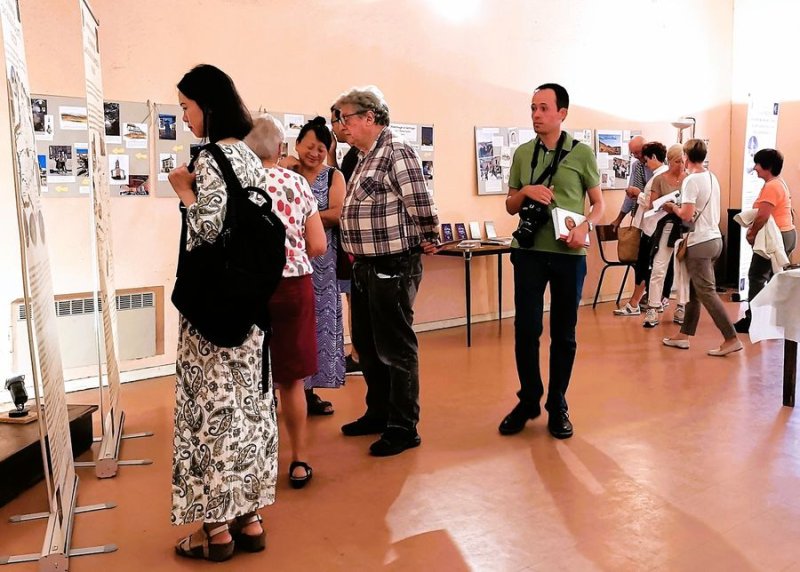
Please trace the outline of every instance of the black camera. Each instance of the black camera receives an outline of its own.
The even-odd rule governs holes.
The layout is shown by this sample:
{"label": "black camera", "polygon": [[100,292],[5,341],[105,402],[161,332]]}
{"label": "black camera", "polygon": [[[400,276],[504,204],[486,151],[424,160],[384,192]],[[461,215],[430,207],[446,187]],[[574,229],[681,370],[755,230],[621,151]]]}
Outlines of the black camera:
{"label": "black camera", "polygon": [[519,227],[512,234],[522,248],[529,248],[533,246],[535,235],[550,219],[550,214],[548,206],[533,200],[527,198],[520,209],[519,214],[521,221]]}

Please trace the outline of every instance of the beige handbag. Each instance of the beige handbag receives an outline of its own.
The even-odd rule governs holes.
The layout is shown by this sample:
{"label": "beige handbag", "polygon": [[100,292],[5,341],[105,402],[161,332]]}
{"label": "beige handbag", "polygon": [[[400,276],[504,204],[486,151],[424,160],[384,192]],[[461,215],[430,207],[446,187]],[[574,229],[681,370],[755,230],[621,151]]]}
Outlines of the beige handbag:
{"label": "beige handbag", "polygon": [[620,262],[633,263],[637,261],[641,236],[641,230],[631,225],[626,227],[619,227],[617,231],[618,243],[618,257]]}

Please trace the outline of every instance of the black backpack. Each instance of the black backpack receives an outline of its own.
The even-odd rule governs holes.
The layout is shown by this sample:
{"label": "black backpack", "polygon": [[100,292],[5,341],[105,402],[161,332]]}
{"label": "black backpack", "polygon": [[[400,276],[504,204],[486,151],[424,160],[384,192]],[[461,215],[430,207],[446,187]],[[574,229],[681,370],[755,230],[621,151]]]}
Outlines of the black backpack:
{"label": "black backpack", "polygon": [[[282,222],[272,211],[272,202],[265,190],[254,187],[243,188],[223,150],[212,142],[202,148],[211,154],[222,172],[227,192],[226,214],[221,232],[213,244],[203,243],[186,252],[187,229],[186,210],[181,204],[182,217],[181,244],[175,285],[171,299],[176,308],[205,339],[220,347],[235,347],[244,343],[254,323],[269,336],[270,328],[268,303],[281,278],[285,264],[285,228]],[[260,207],[249,199],[249,193],[259,194],[265,201]]]}

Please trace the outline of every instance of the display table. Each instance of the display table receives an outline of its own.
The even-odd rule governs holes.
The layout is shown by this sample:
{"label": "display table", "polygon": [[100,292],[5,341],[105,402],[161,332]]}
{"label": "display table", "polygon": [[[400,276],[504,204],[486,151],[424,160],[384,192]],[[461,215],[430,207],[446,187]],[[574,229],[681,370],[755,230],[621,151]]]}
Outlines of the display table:
{"label": "display table", "polygon": [[[44,478],[41,446],[39,442],[39,429],[37,422],[26,424],[0,424],[0,507],[22,492]],[[94,405],[68,405],[68,415],[73,455],[77,456],[89,449],[93,443],[92,413],[99,408]]]}
{"label": "display table", "polygon": [[493,245],[484,245],[474,248],[458,248],[457,245],[446,245],[435,254],[442,256],[459,257],[463,258],[465,266],[465,287],[466,309],[467,341],[467,346],[471,347],[471,262],[474,257],[486,256],[493,255],[497,256],[498,290],[498,317],[502,318],[502,255],[511,253],[511,246]]}
{"label": "display table", "polygon": [[755,343],[768,339],[784,339],[783,394],[783,405],[794,408],[795,398],[797,359],[797,345],[800,340],[800,269],[792,269],[774,275],[764,288],[750,303],[752,318],[749,333],[751,341]]}

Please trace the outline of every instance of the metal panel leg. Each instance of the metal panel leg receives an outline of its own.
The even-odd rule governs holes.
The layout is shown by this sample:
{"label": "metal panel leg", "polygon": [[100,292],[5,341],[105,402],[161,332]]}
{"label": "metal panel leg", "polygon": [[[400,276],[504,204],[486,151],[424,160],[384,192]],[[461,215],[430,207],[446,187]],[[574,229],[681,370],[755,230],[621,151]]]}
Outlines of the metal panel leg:
{"label": "metal panel leg", "polygon": [[797,366],[797,352],[798,346],[797,342],[789,340],[784,340],[784,359],[783,382],[783,406],[794,407],[795,403],[796,380]]}

